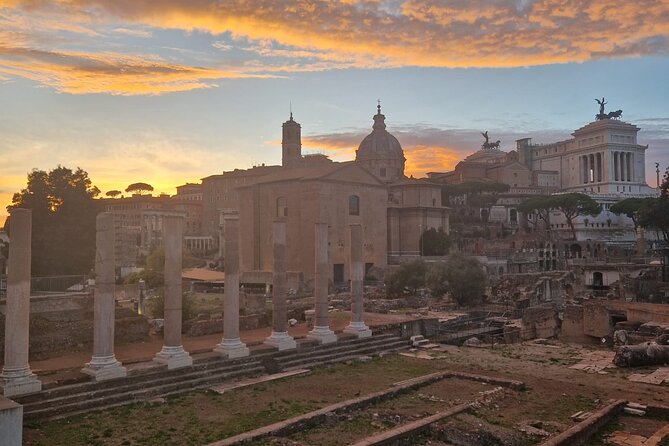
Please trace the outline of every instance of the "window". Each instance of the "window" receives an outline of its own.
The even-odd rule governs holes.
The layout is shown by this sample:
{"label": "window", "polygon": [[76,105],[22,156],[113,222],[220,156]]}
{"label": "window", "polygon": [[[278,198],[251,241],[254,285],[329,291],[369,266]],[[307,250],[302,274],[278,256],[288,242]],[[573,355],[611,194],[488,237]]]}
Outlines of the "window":
{"label": "window", "polygon": [[287,202],[286,197],[278,197],[277,200],[277,209],[276,213],[277,217],[287,217],[288,213],[287,208]]}
{"label": "window", "polygon": [[380,176],[382,177],[386,177],[386,169],[385,167],[381,167],[380,170]]}
{"label": "window", "polygon": [[360,202],[359,197],[355,195],[351,195],[350,197],[349,195],[349,215],[360,215]]}

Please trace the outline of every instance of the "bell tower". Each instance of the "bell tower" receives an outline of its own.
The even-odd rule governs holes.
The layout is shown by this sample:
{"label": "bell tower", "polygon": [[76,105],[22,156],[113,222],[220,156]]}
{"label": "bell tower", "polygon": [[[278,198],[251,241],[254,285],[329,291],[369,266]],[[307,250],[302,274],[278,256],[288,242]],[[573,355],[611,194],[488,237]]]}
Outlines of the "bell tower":
{"label": "bell tower", "polygon": [[302,158],[301,151],[301,128],[300,124],[293,120],[293,116],[291,111],[289,120],[283,123],[282,128],[282,167],[294,167],[299,165]]}

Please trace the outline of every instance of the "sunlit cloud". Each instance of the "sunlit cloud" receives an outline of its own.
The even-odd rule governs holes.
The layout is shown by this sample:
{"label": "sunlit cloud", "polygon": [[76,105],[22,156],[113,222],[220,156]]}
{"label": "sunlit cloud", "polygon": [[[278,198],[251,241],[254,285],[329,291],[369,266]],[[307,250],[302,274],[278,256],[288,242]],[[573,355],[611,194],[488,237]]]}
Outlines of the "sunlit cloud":
{"label": "sunlit cloud", "polygon": [[112,30],[115,33],[129,36],[133,37],[148,38],[152,37],[152,33],[149,31],[138,29],[133,29],[125,28],[119,27],[121,28],[116,28]]}
{"label": "sunlit cloud", "polygon": [[268,40],[310,52],[362,55],[355,60],[362,66],[372,66],[381,59],[394,66],[491,67],[507,67],[592,60],[596,58],[667,53],[667,37],[669,33],[669,1],[641,0],[626,3],[612,0],[539,0],[535,1],[503,0],[492,2],[485,0],[468,0],[342,1],[310,0],[299,1],[255,0],[234,0],[223,2],[212,0],[181,1],[169,0],[158,2],[147,0],[122,1],[112,0],[26,0],[9,4],[27,11],[62,11],[79,18],[89,15],[91,22],[104,15],[123,21],[157,28],[205,31],[214,35],[229,33],[234,37],[262,41]]}
{"label": "sunlit cloud", "polygon": [[[23,50],[22,57],[0,57],[0,73],[29,79],[67,93],[156,94],[211,87],[215,79],[353,68],[373,69],[410,66],[431,67],[512,67],[587,61],[597,59],[669,54],[669,1],[641,0],[631,3],[608,0],[449,0],[359,1],[300,0],[231,0],[157,1],[149,0],[2,0],[0,4],[0,28],[13,35],[6,47]],[[152,54],[165,47],[155,37],[155,30],[179,30],[184,32],[182,59],[159,61],[137,53],[137,48],[114,39],[114,48],[104,40],[107,35],[147,39],[148,52]],[[194,64],[186,55],[194,32],[211,36],[210,53],[202,56],[202,60],[218,60],[217,64]],[[87,37],[89,43],[72,40],[74,36]],[[47,54],[56,55],[44,61]]]}
{"label": "sunlit cloud", "polygon": [[140,57],[113,53],[55,52],[29,48],[0,46],[0,74],[22,77],[50,86],[61,92],[78,94],[87,93],[107,93],[121,95],[157,94],[213,87],[215,80],[225,78],[259,77],[256,75],[207,68],[193,67],[169,63],[155,56]]}

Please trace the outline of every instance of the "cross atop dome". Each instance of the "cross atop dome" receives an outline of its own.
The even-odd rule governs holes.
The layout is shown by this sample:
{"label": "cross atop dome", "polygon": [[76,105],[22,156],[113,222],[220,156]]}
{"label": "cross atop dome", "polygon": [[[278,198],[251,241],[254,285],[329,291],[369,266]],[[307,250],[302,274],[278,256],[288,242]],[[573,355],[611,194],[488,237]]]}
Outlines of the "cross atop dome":
{"label": "cross atop dome", "polygon": [[386,126],[384,120],[385,122],[385,117],[381,112],[381,110],[380,99],[377,99],[377,114],[373,117],[374,121],[373,128],[375,130],[385,130]]}

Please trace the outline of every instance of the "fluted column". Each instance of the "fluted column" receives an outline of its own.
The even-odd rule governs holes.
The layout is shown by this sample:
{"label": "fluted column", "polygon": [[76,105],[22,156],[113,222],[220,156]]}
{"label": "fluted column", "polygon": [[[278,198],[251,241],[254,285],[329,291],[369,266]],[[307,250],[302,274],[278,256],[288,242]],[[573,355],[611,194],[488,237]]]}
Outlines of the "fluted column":
{"label": "fluted column", "polygon": [[96,245],[94,307],[93,353],[91,361],[85,365],[81,372],[92,376],[94,380],[100,381],[127,376],[126,370],[115,357],[114,350],[115,302],[114,290],[115,286],[115,242],[114,217],[111,212],[99,213],[96,219]]}
{"label": "fluted column", "polygon": [[350,227],[350,273],[351,295],[351,321],[344,331],[355,334],[360,338],[372,336],[372,332],[363,321],[364,301],[363,285],[364,273],[364,265],[362,257],[362,246],[363,242],[362,227],[360,224],[352,224]]}
{"label": "fluted column", "polygon": [[164,275],[164,341],[162,349],[153,360],[167,365],[169,370],[192,365],[192,357],[183,349],[181,337],[182,321],[182,269],[183,217],[176,215],[163,216],[162,227],[165,260]]}
{"label": "fluted column", "polygon": [[231,358],[244,357],[249,355],[249,350],[245,344],[240,341],[239,316],[240,305],[239,300],[239,218],[237,214],[230,213],[225,215],[224,220],[224,271],[225,275],[224,282],[224,334],[222,342],[217,345],[214,351]]}
{"label": "fluted column", "polygon": [[296,341],[287,333],[287,293],[286,256],[286,223],[283,221],[275,221],[273,225],[273,292],[272,297],[273,311],[272,315],[273,319],[271,335],[266,339],[265,344],[273,346],[281,350],[296,348]]}
{"label": "fluted column", "polygon": [[41,383],[31,371],[29,364],[29,343],[31,268],[31,232],[32,212],[27,209],[11,209],[10,214],[10,244],[8,266],[5,323],[5,341],[4,364],[0,380],[4,396],[13,396],[39,392],[41,388]]}
{"label": "fluted column", "polygon": [[313,330],[309,332],[308,337],[317,340],[322,343],[327,343],[336,342],[337,338],[334,332],[329,328],[328,319],[328,256],[328,228],[326,223],[315,223],[315,258],[314,281],[314,294],[315,306],[314,325]]}

